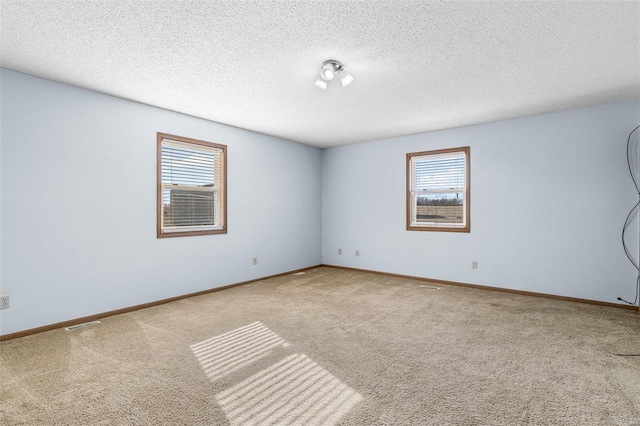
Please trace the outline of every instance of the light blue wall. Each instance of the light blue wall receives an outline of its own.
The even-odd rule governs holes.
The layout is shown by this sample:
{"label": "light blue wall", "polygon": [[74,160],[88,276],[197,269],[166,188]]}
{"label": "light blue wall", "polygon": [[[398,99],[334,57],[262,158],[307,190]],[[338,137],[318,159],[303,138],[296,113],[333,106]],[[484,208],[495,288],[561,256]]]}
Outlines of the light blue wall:
{"label": "light blue wall", "polygon": [[[1,292],[11,294],[11,308],[0,313],[0,334],[5,334],[310,266],[321,262],[321,151],[303,145],[2,69],[1,74],[2,155],[0,164],[2,188],[1,243],[2,261]],[[221,143],[228,146],[228,235],[156,239],[156,131]],[[259,257],[258,266],[251,265],[253,256]]]}
{"label": "light blue wall", "polygon": [[[626,140],[631,130],[640,123],[640,100],[461,128],[328,149],[323,151],[323,263],[402,274],[612,302],[619,296],[634,300],[635,271],[625,257],[621,243],[621,229],[627,214],[637,200],[626,162]],[[406,231],[406,176],[405,153],[469,145],[471,149],[471,234]],[[472,259],[480,262],[477,270],[471,270]],[[356,248],[362,252],[359,258],[354,255]]]}
{"label": "light blue wall", "polygon": [[[0,292],[11,295],[12,308],[0,312],[0,335],[318,264],[337,265],[613,302],[618,296],[633,298],[635,275],[619,244],[622,222],[637,199],[626,167],[625,146],[628,133],[640,122],[640,100],[321,150],[271,137],[1,69],[0,200]],[[157,131],[228,144],[228,235],[156,239],[156,135]],[[471,234],[405,231],[405,153],[410,152],[471,145]],[[479,261],[479,270],[470,269],[472,259]],[[257,267],[250,264],[253,256],[260,258]]]}

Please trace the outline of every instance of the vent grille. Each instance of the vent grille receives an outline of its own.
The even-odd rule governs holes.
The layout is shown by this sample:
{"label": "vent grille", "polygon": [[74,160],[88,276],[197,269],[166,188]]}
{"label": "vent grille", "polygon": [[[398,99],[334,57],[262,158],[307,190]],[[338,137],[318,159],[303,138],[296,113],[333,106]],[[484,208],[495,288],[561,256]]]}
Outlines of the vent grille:
{"label": "vent grille", "polygon": [[90,322],[84,323],[67,327],[65,327],[65,330],[68,331],[74,331],[78,329],[83,328],[90,326],[101,324],[101,322],[99,321],[92,321]]}

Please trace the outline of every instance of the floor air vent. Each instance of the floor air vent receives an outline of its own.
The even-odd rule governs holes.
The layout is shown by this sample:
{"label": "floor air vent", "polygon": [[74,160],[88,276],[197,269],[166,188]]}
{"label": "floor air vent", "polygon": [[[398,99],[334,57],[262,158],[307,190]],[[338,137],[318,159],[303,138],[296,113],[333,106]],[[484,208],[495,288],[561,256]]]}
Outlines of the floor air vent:
{"label": "floor air vent", "polygon": [[67,327],[65,327],[65,330],[68,331],[73,331],[78,329],[83,328],[90,326],[101,324],[101,322],[99,321],[92,321],[90,322],[84,323]]}

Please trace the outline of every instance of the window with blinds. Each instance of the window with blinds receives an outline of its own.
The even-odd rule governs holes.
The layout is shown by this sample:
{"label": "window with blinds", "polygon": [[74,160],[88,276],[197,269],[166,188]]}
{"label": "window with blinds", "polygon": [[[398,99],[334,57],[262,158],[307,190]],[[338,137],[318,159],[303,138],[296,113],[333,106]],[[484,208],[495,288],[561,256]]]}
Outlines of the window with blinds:
{"label": "window with blinds", "polygon": [[411,153],[407,154],[407,230],[438,231],[470,232],[470,223],[469,216],[470,208],[469,189],[470,185],[469,174],[469,161],[470,147]]}
{"label": "window with blinds", "polygon": [[158,133],[158,237],[170,237],[226,233],[226,146],[203,141],[166,134]]}

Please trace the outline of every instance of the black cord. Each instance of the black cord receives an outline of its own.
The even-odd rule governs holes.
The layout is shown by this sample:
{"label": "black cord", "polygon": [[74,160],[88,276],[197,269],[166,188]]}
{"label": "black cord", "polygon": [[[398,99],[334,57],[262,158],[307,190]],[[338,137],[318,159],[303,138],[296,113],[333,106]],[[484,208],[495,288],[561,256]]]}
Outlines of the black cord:
{"label": "black cord", "polygon": [[620,297],[617,298],[617,300],[624,302],[630,305],[634,305],[637,303],[639,294],[640,286],[640,274],[639,274],[637,279],[636,286],[636,293],[635,297],[634,302],[630,302]]}
{"label": "black cord", "polygon": [[636,188],[636,190],[640,195],[640,187],[638,183],[638,178],[634,175],[633,170],[631,163],[630,157],[630,152],[629,152],[631,148],[630,144],[631,140],[631,137],[635,131],[637,131],[640,127],[640,125],[635,128],[635,129],[631,131],[628,138],[627,147],[627,160],[629,171],[632,177],[632,179]]}
{"label": "black cord", "polygon": [[[640,187],[638,181],[638,177],[634,173],[634,169],[631,164],[631,150],[632,148],[631,143],[632,135],[640,129],[638,125],[635,129],[630,132],[627,143],[627,161],[629,172],[632,178],[635,187],[638,194],[639,200],[631,210],[626,219],[622,231],[622,242],[625,253],[630,262],[631,262],[638,272],[638,276],[636,282],[636,289],[634,301],[630,302],[620,297],[616,299],[631,305],[636,305],[640,296],[640,267],[631,254],[626,244],[625,235],[627,229],[637,214],[640,207]],[[620,356],[624,356],[626,355],[614,354]],[[637,356],[635,354],[628,356]]]}
{"label": "black cord", "polygon": [[[638,194],[639,200],[629,213],[625,221],[622,232],[622,241],[624,250],[627,257],[639,273],[636,282],[636,294],[633,302],[630,302],[619,297],[617,299],[630,305],[636,305],[640,296],[640,267],[631,254],[625,242],[625,234],[633,219],[638,214],[638,210],[640,207],[640,187],[638,183],[638,177],[634,173],[634,169],[631,164],[631,149],[632,151],[631,140],[632,136],[640,127],[638,125],[629,135],[627,145],[627,160],[628,168]],[[640,353],[629,353],[625,354],[621,353],[613,353],[613,355],[621,357],[640,357]],[[637,147],[637,137],[634,141]]]}
{"label": "black cord", "polygon": [[629,227],[640,205],[640,201],[638,201],[629,213],[625,221],[622,232],[622,236],[623,246],[625,252],[630,262],[635,266],[636,270],[640,270],[640,268],[631,254],[628,248],[624,239],[624,236],[628,227]]}

